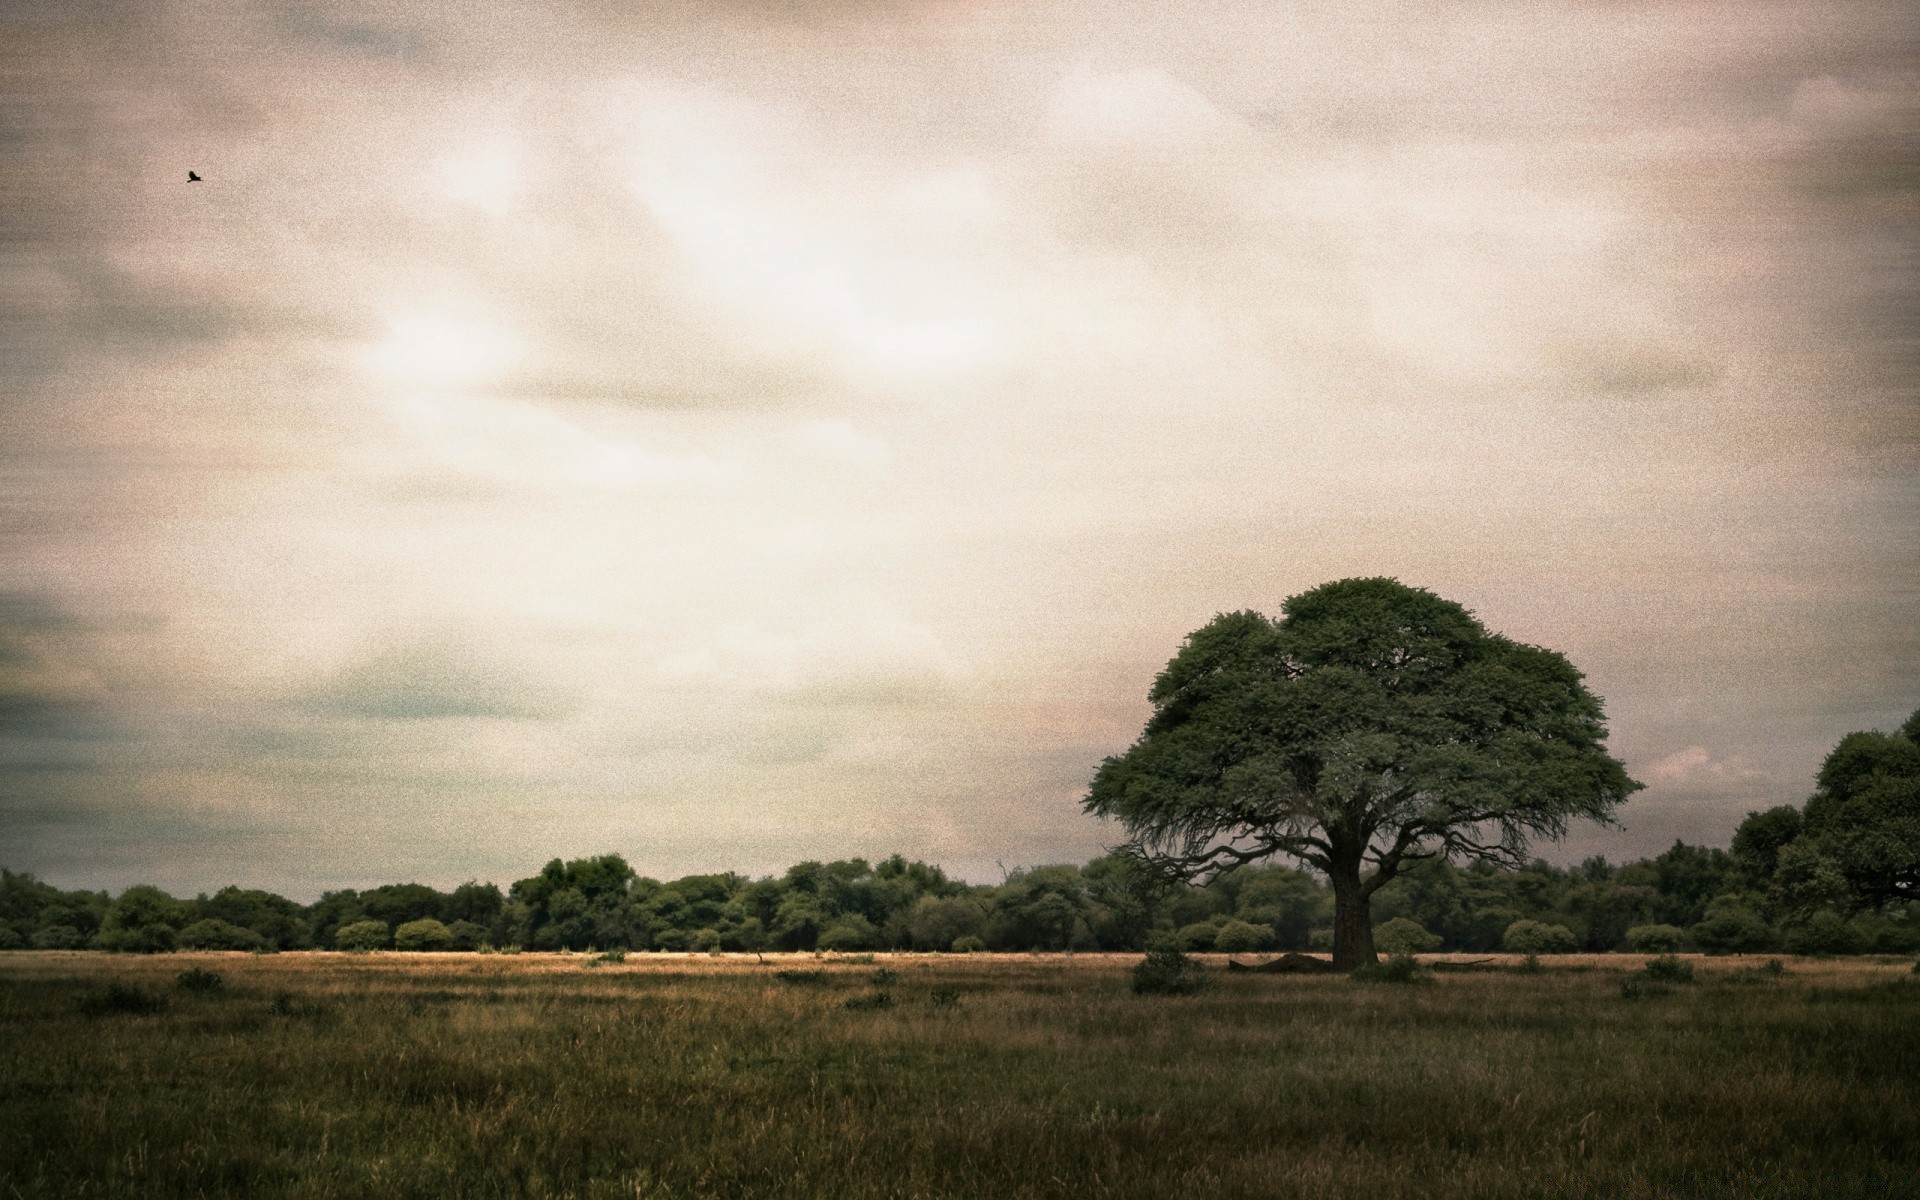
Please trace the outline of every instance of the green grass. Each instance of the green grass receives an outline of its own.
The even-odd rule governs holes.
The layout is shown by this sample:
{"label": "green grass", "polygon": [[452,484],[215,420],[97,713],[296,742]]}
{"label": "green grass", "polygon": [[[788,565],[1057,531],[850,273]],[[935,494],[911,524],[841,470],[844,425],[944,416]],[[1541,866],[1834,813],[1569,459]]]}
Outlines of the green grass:
{"label": "green grass", "polygon": [[[1759,961],[1696,960],[1696,983],[1624,999],[1638,956],[1545,961],[1545,971],[1445,973],[1421,987],[1380,987],[1337,977],[1210,975],[1196,996],[1134,996],[1131,956],[882,956],[880,968],[832,959],[633,955],[623,964],[552,955],[176,955],[137,960],[82,953],[0,954],[0,1197],[1370,1197],[1907,1197],[1920,1177],[1920,981],[1901,963],[1792,961],[1783,976],[1753,970]],[[220,971],[225,986],[177,987],[187,967]],[[132,1004],[127,988],[166,1004]]]}

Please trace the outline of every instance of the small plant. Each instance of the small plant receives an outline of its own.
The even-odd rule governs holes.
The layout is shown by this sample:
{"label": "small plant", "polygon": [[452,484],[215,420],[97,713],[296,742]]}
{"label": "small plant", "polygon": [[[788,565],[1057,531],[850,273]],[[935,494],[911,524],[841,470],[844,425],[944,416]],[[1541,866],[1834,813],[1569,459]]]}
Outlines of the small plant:
{"label": "small plant", "polygon": [[986,944],[979,936],[969,934],[955,938],[950,947],[952,953],[974,953],[986,950]]}
{"label": "small plant", "polygon": [[626,949],[617,947],[603,952],[591,959],[589,965],[612,964],[620,964],[625,962],[627,955]]}
{"label": "small plant", "polygon": [[783,969],[775,972],[775,977],[785,983],[797,985],[811,985],[825,982],[829,974],[822,970],[803,970]]}
{"label": "small plant", "polygon": [[865,994],[850,997],[843,1002],[843,1008],[854,1011],[867,1011],[888,1008],[893,1003],[890,994],[885,991],[876,991]]}
{"label": "small plant", "polygon": [[1351,973],[1350,978],[1358,982],[1379,983],[1422,983],[1430,981],[1430,976],[1411,954],[1393,954],[1383,962],[1364,964]]}
{"label": "small plant", "polygon": [[1543,967],[1536,953],[1528,953],[1514,969],[1517,973],[1530,974],[1536,974],[1542,971]]}
{"label": "small plant", "polygon": [[291,1016],[297,1012],[297,1006],[292,993],[283,990],[276,993],[270,1007],[274,1014],[280,1016]]}
{"label": "small plant", "polygon": [[111,982],[102,992],[83,997],[80,1002],[81,1011],[89,1015],[110,1015],[115,1014],[150,1015],[162,1012],[168,1007],[165,996],[148,992],[136,986]]}
{"label": "small plant", "polygon": [[1665,955],[1648,960],[1644,968],[1646,978],[1663,983],[1692,983],[1694,979],[1694,970],[1692,964],[1673,955]]}
{"label": "small plant", "polygon": [[873,964],[876,960],[873,953],[860,953],[846,956],[843,961],[851,964],[864,965]]}
{"label": "small plant", "polygon": [[[1770,976],[1783,976],[1787,973],[1782,961],[1777,959],[1770,959],[1758,970]],[[1916,963],[1916,972],[1920,972],[1920,963]]]}
{"label": "small plant", "polygon": [[880,968],[871,973],[871,982],[877,988],[885,988],[898,982],[898,976],[896,972],[887,968]]}
{"label": "small plant", "polygon": [[196,967],[180,973],[176,978],[175,985],[181,991],[197,994],[207,994],[218,993],[224,989],[225,983],[223,976],[215,971]]}
{"label": "small plant", "polygon": [[929,1002],[932,1007],[946,1009],[957,1008],[959,1004],[959,992],[954,989],[936,989],[929,995]]}
{"label": "small plant", "polygon": [[1666,984],[1637,975],[1631,975],[1621,981],[1620,990],[1622,998],[1631,1000],[1668,995],[1672,989]]}
{"label": "small plant", "polygon": [[1188,995],[1198,991],[1204,982],[1200,965],[1185,955],[1176,944],[1162,943],[1149,951],[1133,971],[1132,990],[1137,994]]}

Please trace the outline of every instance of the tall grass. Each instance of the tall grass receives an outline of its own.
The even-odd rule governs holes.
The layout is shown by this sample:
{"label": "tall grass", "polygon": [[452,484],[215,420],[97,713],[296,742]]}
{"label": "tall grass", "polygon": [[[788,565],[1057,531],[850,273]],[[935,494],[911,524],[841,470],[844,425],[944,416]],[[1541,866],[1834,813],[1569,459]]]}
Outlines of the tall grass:
{"label": "tall grass", "polygon": [[[1132,995],[1133,956],[886,956],[884,968],[823,960],[638,956],[593,968],[570,956],[165,956],[140,961],[87,954],[0,955],[0,1197],[1170,1197],[1900,1196],[1920,1174],[1920,983],[1901,965],[1803,963],[1761,982],[1734,960],[1700,961],[1696,986],[1627,1002],[1619,992],[1629,955],[1542,970],[1442,974],[1422,988],[1371,987],[1339,977],[1215,975],[1195,996]],[[222,973],[222,989],[175,990],[153,1011],[87,1003],[113,986],[158,996],[196,964]]]}

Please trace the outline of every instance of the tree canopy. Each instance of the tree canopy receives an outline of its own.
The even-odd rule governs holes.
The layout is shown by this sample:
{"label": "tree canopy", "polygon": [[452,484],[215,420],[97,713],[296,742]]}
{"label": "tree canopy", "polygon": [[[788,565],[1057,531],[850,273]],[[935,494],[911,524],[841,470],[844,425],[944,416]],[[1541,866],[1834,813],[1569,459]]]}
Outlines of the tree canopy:
{"label": "tree canopy", "polygon": [[1373,960],[1368,899],[1411,862],[1440,856],[1521,865],[1533,839],[1561,837],[1575,818],[1604,820],[1638,786],[1606,751],[1602,707],[1564,656],[1488,632],[1463,606],[1389,578],[1331,582],[1287,600],[1279,621],[1249,610],[1223,615],[1193,633],[1151,686],[1153,713],[1132,749],[1101,764],[1084,805],[1090,813],[1119,820],[1130,835],[1124,850],[1166,878],[1188,880],[1279,854],[1325,872],[1336,894],[1335,960],[1342,968]]}

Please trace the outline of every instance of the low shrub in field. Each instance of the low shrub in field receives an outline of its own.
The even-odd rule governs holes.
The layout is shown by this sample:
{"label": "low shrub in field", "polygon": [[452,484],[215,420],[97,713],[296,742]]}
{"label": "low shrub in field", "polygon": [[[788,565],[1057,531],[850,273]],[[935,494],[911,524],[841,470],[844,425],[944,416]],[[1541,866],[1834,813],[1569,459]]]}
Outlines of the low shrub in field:
{"label": "low shrub in field", "polygon": [[208,918],[188,924],[177,936],[178,947],[191,950],[246,951],[265,949],[266,941],[258,933],[218,918]]}
{"label": "low shrub in field", "polygon": [[166,1009],[167,1002],[164,996],[148,992],[136,986],[111,982],[102,992],[83,997],[80,1002],[81,1011],[90,1015],[110,1015],[114,1014],[147,1015],[156,1014]]}
{"label": "low shrub in field", "polygon": [[1667,924],[1633,926],[1628,929],[1625,936],[1629,948],[1636,953],[1655,954],[1670,954],[1680,949],[1685,943],[1685,933],[1681,928]]}
{"label": "low shrub in field", "polygon": [[1384,961],[1363,965],[1352,972],[1350,978],[1358,982],[1379,983],[1421,983],[1430,981],[1431,975],[1421,968],[1416,959],[1410,954],[1394,954]]}
{"label": "low shrub in field", "polygon": [[403,951],[444,951],[453,949],[453,936],[446,924],[431,918],[424,918],[402,924],[394,932],[394,943],[396,948]]}
{"label": "low shrub in field", "polygon": [[1692,983],[1694,979],[1694,969],[1691,963],[1672,955],[1667,955],[1650,959],[1643,968],[1645,976],[1649,979],[1663,983]]}
{"label": "low shrub in field", "polygon": [[1573,933],[1563,925],[1545,923],[1523,918],[1510,924],[1503,935],[1502,948],[1510,952],[1541,954],[1572,953],[1578,946],[1578,941]]}
{"label": "low shrub in field", "polygon": [[1442,939],[1411,918],[1397,917],[1374,928],[1374,941],[1377,949],[1392,955],[1407,955],[1436,950],[1442,943]]}
{"label": "low shrub in field", "polygon": [[1788,931],[1785,938],[1785,948],[1796,954],[1853,954],[1865,949],[1865,941],[1858,929],[1833,910],[1820,910]]}
{"label": "low shrub in field", "polygon": [[627,951],[623,948],[612,948],[600,954],[590,961],[590,965],[597,964],[617,964],[624,963],[627,957]]}
{"label": "low shrub in field", "polygon": [[1193,923],[1179,929],[1174,936],[1181,950],[1189,952],[1204,952],[1214,950],[1219,930],[1212,923]]}
{"label": "low shrub in field", "polygon": [[1519,965],[1514,968],[1517,972],[1525,974],[1539,974],[1543,969],[1537,954],[1527,953]]}
{"label": "low shrub in field", "polygon": [[136,928],[130,927],[104,928],[93,936],[89,944],[92,948],[121,953],[160,953],[173,950],[176,939],[176,929],[161,922]]}
{"label": "low shrub in field", "polygon": [[387,923],[376,920],[365,920],[344,925],[334,932],[334,943],[339,949],[350,951],[368,951],[385,948],[389,944],[390,935]]}
{"label": "low shrub in field", "polygon": [[986,950],[986,944],[980,937],[973,935],[964,935],[954,939],[950,948],[951,952],[958,953],[969,953],[980,952]]}
{"label": "low shrub in field", "polygon": [[1274,942],[1274,933],[1271,927],[1238,920],[1231,920],[1219,927],[1214,940],[1214,949],[1222,952],[1237,953],[1265,950]]}
{"label": "low shrub in field", "polygon": [[1133,971],[1132,990],[1137,994],[1183,995],[1195,993],[1203,984],[1202,970],[1199,964],[1185,955],[1177,944],[1162,944],[1150,950]]}
{"label": "low shrub in field", "polygon": [[1620,992],[1623,999],[1637,999],[1667,995],[1673,990],[1670,986],[1656,980],[1649,979],[1642,975],[1631,975],[1621,981]]}
{"label": "low shrub in field", "polygon": [[959,1003],[959,991],[952,989],[936,989],[929,995],[929,1002],[932,1007],[939,1008],[956,1008]]}
{"label": "low shrub in field", "polygon": [[775,971],[775,977],[785,983],[799,985],[811,985],[825,982],[828,977],[828,972],[821,970],[798,970],[787,969]]}
{"label": "low shrub in field", "polygon": [[885,991],[876,991],[851,997],[843,1002],[843,1007],[849,1010],[858,1011],[876,1010],[890,1007],[892,1003],[891,995]]}
{"label": "low shrub in field", "polygon": [[899,976],[896,972],[887,968],[880,968],[871,973],[870,979],[872,984],[877,988],[885,988],[897,984]]}
{"label": "low shrub in field", "polygon": [[195,967],[176,975],[175,985],[179,990],[191,993],[202,994],[218,993],[224,989],[225,983],[223,976],[216,971]]}

